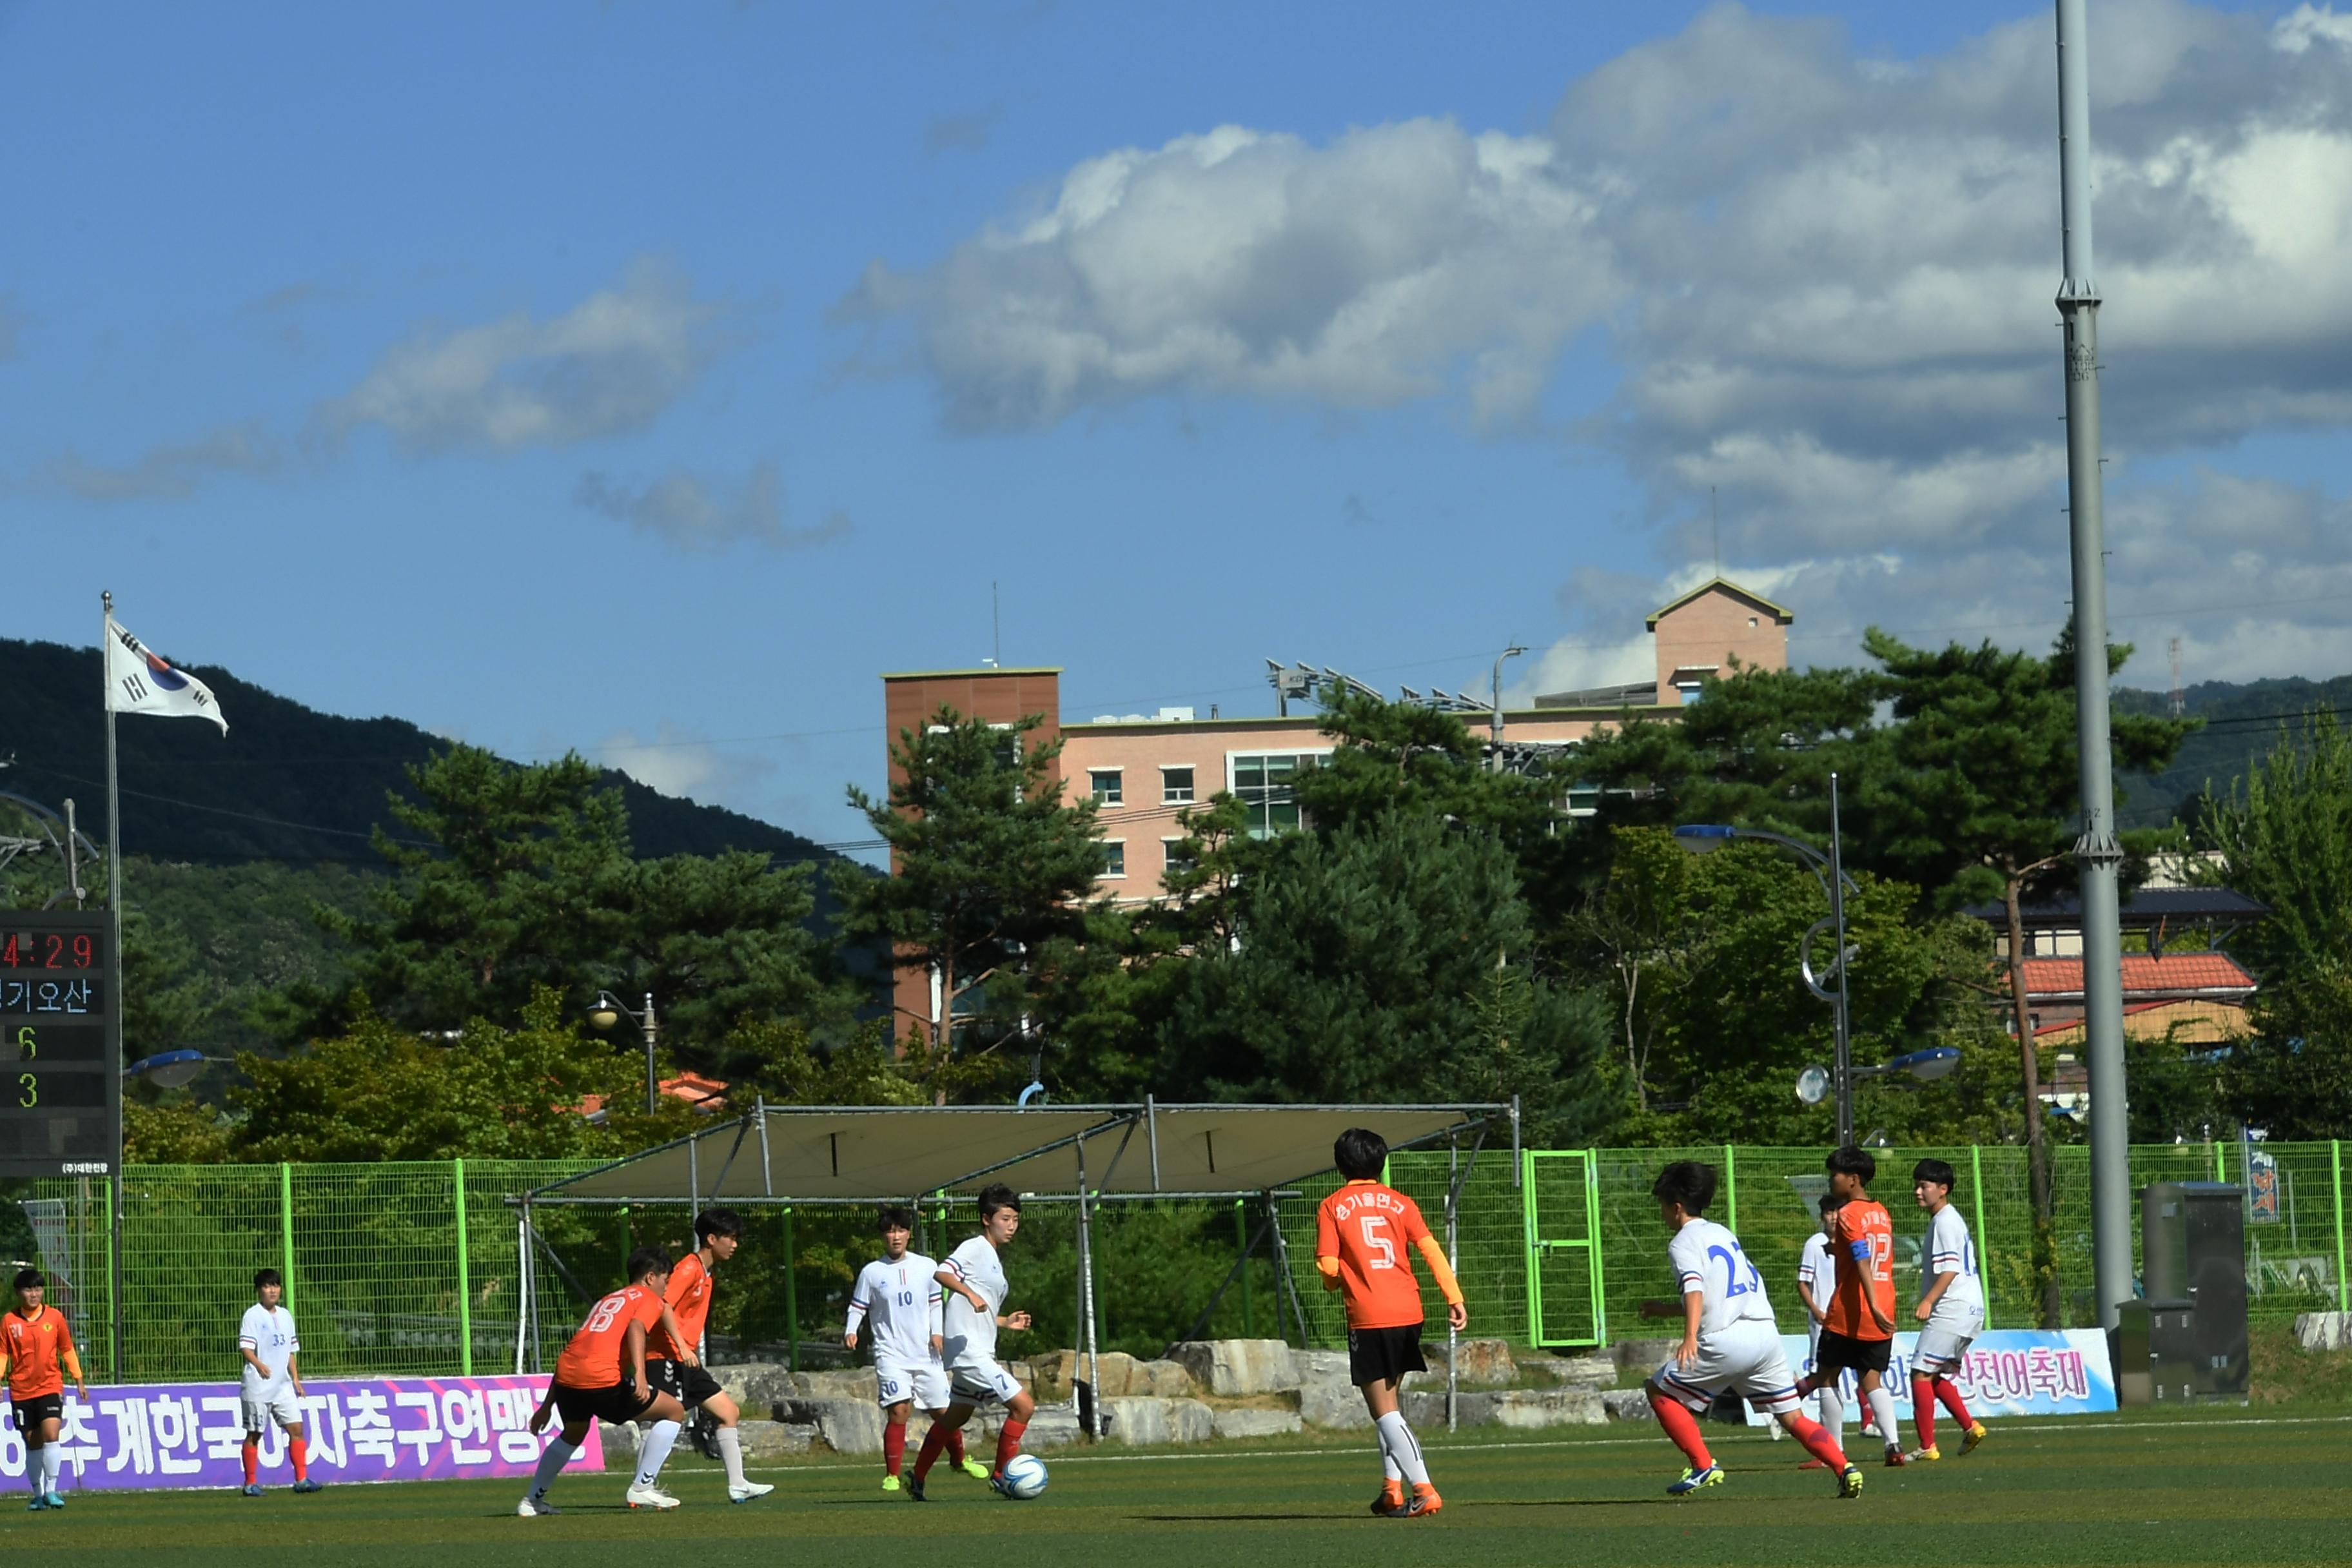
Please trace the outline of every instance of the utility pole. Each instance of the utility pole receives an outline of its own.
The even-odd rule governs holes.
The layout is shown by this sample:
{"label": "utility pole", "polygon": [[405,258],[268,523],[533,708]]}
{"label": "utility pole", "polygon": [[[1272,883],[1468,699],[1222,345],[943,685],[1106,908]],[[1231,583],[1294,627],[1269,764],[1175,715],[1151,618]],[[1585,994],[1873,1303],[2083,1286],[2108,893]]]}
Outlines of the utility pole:
{"label": "utility pole", "polygon": [[2118,1324],[2118,1305],[2134,1294],[2127,1104],[2121,1002],[2117,870],[2122,856],[2114,827],[2104,553],[2097,319],[2100,301],[2094,271],[2085,0],[2056,0],[2063,278],[2056,300],[2063,323],[2082,830],[2074,850],[2080,875],[2088,1068],[2095,1304],[2099,1325],[2112,1336]]}
{"label": "utility pole", "polygon": [[1499,655],[1494,664],[1490,726],[1490,742],[1489,770],[1500,773],[1505,767],[1503,750],[1505,725],[1501,682],[1503,663],[1509,658],[1525,654],[1525,647],[1515,643]]}

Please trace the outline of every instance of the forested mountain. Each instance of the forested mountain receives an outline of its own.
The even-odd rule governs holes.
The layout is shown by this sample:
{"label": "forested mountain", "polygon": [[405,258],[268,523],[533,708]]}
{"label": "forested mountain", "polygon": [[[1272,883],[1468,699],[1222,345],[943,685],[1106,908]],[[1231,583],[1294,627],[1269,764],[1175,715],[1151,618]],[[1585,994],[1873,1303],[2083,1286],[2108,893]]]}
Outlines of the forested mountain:
{"label": "forested mountain", "polygon": [[[129,853],[167,862],[336,861],[377,867],[369,834],[383,819],[386,792],[403,787],[404,766],[423,761],[440,742],[429,732],[400,718],[354,720],[319,712],[210,666],[187,668],[212,689],[231,722],[227,737],[203,722],[133,718],[118,723],[123,841]],[[92,838],[103,838],[104,759],[99,650],[0,638],[0,761],[15,760],[0,775],[0,787],[57,809],[70,796]],[[758,848],[784,860],[830,859],[830,854],[799,834],[730,810],[664,795],[616,772],[607,777],[623,791],[634,848],[640,857]]]}
{"label": "forested mountain", "polygon": [[[2284,727],[2317,708],[2352,713],[2352,675],[2319,682],[2298,678],[2271,679],[2244,683],[2215,681],[2187,687],[2183,692],[2185,715],[2205,720],[2204,728],[2186,739],[2173,765],[2154,776],[2119,774],[2116,787],[2126,796],[2118,816],[2125,827],[2159,826],[2179,817],[2193,826],[2193,799],[2208,789],[2225,799],[2256,758],[2268,754]],[[2168,694],[2122,687],[2114,695],[2117,710],[2158,715],[2168,711]]]}

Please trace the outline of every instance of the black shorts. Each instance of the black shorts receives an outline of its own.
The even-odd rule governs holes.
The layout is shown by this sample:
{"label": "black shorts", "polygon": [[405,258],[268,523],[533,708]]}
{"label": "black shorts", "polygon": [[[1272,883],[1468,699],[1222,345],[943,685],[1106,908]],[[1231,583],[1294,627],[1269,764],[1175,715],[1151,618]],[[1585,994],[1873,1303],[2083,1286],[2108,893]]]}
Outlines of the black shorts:
{"label": "black shorts", "polygon": [[15,1428],[21,1434],[37,1432],[42,1422],[50,1420],[62,1421],[63,1414],[62,1394],[58,1393],[14,1401]]}
{"label": "black shorts", "polygon": [[636,1419],[650,1402],[650,1395],[641,1397],[632,1384],[626,1381],[600,1388],[579,1388],[558,1383],[553,1385],[557,1410],[565,1426],[593,1418],[621,1425]]}
{"label": "black shorts", "polygon": [[1351,1382],[1360,1386],[1375,1382],[1398,1383],[1406,1373],[1427,1370],[1422,1348],[1423,1323],[1404,1326],[1380,1328],[1349,1328],[1349,1348]]}
{"label": "black shorts", "polygon": [[646,1363],[649,1386],[655,1391],[672,1394],[684,1407],[691,1409],[700,1405],[711,1395],[723,1392],[720,1384],[701,1365],[689,1365],[671,1360],[649,1357]]}
{"label": "black shorts", "polygon": [[1842,1369],[1851,1370],[1858,1373],[1865,1372],[1886,1373],[1890,1363],[1892,1338],[1858,1339],[1823,1329],[1820,1335],[1813,1357],[1817,1373],[1830,1373]]}

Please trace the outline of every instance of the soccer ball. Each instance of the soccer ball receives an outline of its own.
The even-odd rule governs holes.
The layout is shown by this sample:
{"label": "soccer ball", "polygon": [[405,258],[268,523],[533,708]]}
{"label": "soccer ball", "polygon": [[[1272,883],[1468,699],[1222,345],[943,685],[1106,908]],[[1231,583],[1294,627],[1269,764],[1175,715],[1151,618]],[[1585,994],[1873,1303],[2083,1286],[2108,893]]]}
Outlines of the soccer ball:
{"label": "soccer ball", "polygon": [[1045,1492],[1048,1484],[1048,1472],[1044,1463],[1033,1455],[1024,1454],[1015,1457],[1006,1465],[1003,1473],[1003,1489],[1010,1498],[1022,1500],[1034,1500]]}

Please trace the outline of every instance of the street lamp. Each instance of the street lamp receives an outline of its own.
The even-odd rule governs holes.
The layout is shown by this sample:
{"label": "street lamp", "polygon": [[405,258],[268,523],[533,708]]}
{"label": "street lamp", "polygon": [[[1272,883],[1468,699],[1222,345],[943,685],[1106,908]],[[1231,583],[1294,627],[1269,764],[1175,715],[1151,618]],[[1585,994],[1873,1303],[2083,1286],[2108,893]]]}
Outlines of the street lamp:
{"label": "street lamp", "polygon": [[142,1076],[160,1088],[173,1089],[183,1087],[194,1080],[208,1063],[233,1059],[210,1056],[195,1048],[181,1048],[156,1054],[128,1064],[123,1070],[123,1077]]}
{"label": "street lamp", "polygon": [[[1833,771],[1829,777],[1831,813],[1831,853],[1826,857],[1808,844],[1785,835],[1725,825],[1685,825],[1674,829],[1675,837],[1687,851],[1707,853],[1736,838],[1763,839],[1796,851],[1822,884],[1832,906],[1832,917],[1810,926],[1800,942],[1800,970],[1809,991],[1833,1007],[1835,1056],[1828,1087],[1835,1090],[1838,1144],[1851,1144],[1853,1131],[1853,1081],[1855,1074],[1851,1061],[1847,968],[1849,955],[1845,921],[1845,892],[1858,889],[1843,869],[1838,776]],[[1825,971],[1816,971],[1811,960],[1811,944],[1825,929],[1833,930],[1836,943],[1833,959]],[[1806,1077],[1800,1075],[1800,1099],[1803,1098]],[[1806,1103],[1817,1103],[1821,1096],[1818,1086],[1814,1098]],[[1824,983],[1834,978],[1834,991]]]}
{"label": "street lamp", "polygon": [[1515,643],[1504,650],[1495,661],[1493,673],[1491,722],[1491,752],[1489,766],[1491,771],[1501,772],[1506,765],[1502,749],[1505,731],[1501,680],[1503,664],[1511,658],[1523,655],[1528,649]]}
{"label": "street lamp", "polygon": [[658,1026],[653,994],[646,993],[642,1010],[630,1008],[607,991],[601,991],[586,1015],[590,1027],[602,1034],[613,1030],[625,1015],[641,1026],[646,1057],[646,1108],[649,1116],[658,1110],[658,1086],[656,1063]]}

